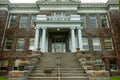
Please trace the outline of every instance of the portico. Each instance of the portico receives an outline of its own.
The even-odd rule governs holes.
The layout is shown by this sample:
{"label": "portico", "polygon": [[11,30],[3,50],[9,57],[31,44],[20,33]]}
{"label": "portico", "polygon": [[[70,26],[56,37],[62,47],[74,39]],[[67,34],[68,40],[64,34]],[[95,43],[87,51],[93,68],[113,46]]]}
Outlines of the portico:
{"label": "portico", "polygon": [[[46,15],[38,15],[37,18],[36,23],[35,42],[35,49],[36,51],[39,47],[40,48],[42,52],[66,52],[70,51],[71,52],[75,52],[77,47],[78,48],[83,49],[82,46],[82,34],[81,30],[82,30],[81,24],[82,22],[80,20],[80,16],[78,15],[71,15],[69,19],[67,20],[66,21],[63,17],[62,20],[56,19],[58,20],[48,20]],[[61,29],[58,32],[57,28]]]}

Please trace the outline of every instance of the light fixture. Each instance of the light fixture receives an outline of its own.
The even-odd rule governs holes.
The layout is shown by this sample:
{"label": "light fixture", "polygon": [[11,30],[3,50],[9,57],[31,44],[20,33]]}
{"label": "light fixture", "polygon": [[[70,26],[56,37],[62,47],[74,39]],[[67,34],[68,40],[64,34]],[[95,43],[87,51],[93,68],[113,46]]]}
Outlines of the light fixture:
{"label": "light fixture", "polygon": [[60,31],[60,28],[57,28],[57,31]]}

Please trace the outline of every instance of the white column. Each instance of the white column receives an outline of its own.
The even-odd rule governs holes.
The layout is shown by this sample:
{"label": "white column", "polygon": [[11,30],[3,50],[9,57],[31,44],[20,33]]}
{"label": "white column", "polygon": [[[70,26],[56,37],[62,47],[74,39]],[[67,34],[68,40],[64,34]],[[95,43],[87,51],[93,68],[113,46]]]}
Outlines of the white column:
{"label": "white column", "polygon": [[34,49],[37,50],[38,48],[39,36],[39,28],[36,28],[35,35],[35,40],[34,45]]}
{"label": "white column", "polygon": [[78,28],[78,45],[79,43],[78,47],[81,49],[79,50],[83,50],[82,39],[82,32],[81,31],[82,27],[78,27],[77,30]]}
{"label": "white column", "polygon": [[71,28],[71,39],[72,43],[71,48],[72,46],[71,52],[75,52],[76,51],[75,46],[75,34],[74,29],[76,28]]}
{"label": "white column", "polygon": [[45,49],[46,37],[46,28],[42,28],[42,41],[41,45],[42,43],[41,50],[43,52],[45,52],[46,47]]}

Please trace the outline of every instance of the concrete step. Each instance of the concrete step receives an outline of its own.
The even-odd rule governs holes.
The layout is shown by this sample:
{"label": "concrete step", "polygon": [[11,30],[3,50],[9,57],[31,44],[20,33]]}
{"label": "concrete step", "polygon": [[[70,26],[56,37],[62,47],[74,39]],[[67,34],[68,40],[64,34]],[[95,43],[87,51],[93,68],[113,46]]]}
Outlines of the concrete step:
{"label": "concrete step", "polygon": [[[83,73],[85,71],[83,70],[77,70],[79,71],[75,70],[76,71],[72,70],[62,70],[59,72],[64,73]],[[33,73],[43,73],[45,71],[43,70],[37,70],[33,71]],[[54,70],[54,71],[51,72],[54,73],[58,72],[58,70]]]}
{"label": "concrete step", "polygon": [[[51,77],[56,76],[57,78],[58,74],[58,73],[47,74],[43,73],[34,73],[30,76],[34,77],[32,76],[36,77],[34,76],[38,77],[37,76],[41,77],[45,76],[43,77],[48,77],[51,76],[49,77],[53,76]],[[84,73],[61,73],[59,74],[63,77],[64,76],[77,76],[75,77],[80,76],[86,76],[86,74]]]}
{"label": "concrete step", "polygon": [[29,77],[28,80],[89,80],[89,78],[87,77],[77,77],[71,76],[73,77]]}
{"label": "concrete step", "polygon": [[[33,70],[36,71],[42,71],[47,70],[58,71],[58,70],[63,71],[83,71],[83,68],[37,68]],[[53,69],[55,70],[52,70]]]}
{"label": "concrete step", "polygon": [[[37,66],[31,74],[28,80],[89,80],[86,74],[85,72],[84,74],[84,69],[82,67],[79,63],[74,55],[75,54],[69,54],[63,53],[65,54],[44,54],[43,58],[42,56],[41,59]],[[46,74],[45,75],[44,70],[52,70],[52,74],[51,72],[51,74]],[[57,65],[60,64],[62,65]],[[53,70],[51,69],[55,69]]]}

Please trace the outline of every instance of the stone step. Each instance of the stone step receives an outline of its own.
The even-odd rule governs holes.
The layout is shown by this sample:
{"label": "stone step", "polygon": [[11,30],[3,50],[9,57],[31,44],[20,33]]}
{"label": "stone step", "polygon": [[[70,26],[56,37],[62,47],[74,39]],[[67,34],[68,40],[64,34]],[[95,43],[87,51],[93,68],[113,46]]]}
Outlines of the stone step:
{"label": "stone step", "polygon": [[72,76],[74,77],[29,77],[28,80],[89,80],[89,78],[87,77],[76,77]]}

